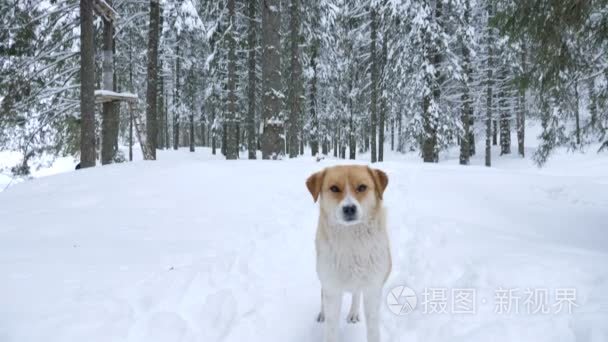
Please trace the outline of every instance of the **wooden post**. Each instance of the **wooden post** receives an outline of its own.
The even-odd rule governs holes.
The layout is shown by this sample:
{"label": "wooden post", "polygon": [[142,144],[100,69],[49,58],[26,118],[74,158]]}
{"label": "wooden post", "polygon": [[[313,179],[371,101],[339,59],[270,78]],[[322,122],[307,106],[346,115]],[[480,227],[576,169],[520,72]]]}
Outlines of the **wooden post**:
{"label": "wooden post", "polygon": [[[129,161],[132,162],[133,160],[133,153],[132,149],[133,143],[133,107],[132,109],[133,104],[129,102]],[[130,42],[129,47],[129,72],[130,92],[134,92],[133,86],[132,57],[132,51],[133,47],[132,42],[132,36],[133,34],[131,30],[129,32],[129,38]]]}
{"label": "wooden post", "polygon": [[133,152],[132,148],[133,144],[133,105],[130,101],[128,105],[129,107],[129,161],[133,161]]}

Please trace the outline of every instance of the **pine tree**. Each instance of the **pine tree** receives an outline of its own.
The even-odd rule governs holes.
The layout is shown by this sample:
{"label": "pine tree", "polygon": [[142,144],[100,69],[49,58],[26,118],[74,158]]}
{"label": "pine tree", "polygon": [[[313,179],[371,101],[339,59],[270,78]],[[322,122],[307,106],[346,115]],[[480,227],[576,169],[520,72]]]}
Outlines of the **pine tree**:
{"label": "pine tree", "polygon": [[[492,144],[500,143],[501,156],[511,150],[511,133],[516,133],[518,155],[525,156],[526,121],[541,119],[543,130],[535,160],[542,165],[559,146],[582,151],[588,146],[608,150],[608,70],[605,55],[608,34],[605,5],[601,2],[553,2],[547,1],[479,0],[398,2],[381,0],[325,1],[276,0],[163,2],[151,1],[158,9],[157,85],[152,85],[151,74],[141,71],[154,62],[147,50],[152,26],[150,2],[113,2],[117,15],[114,33],[103,17],[104,31],[97,39],[110,58],[90,62],[96,45],[87,41],[94,34],[92,9],[81,21],[80,8],[71,0],[23,2],[0,13],[4,27],[0,32],[0,149],[20,152],[23,158],[13,171],[25,175],[47,155],[76,154],[81,149],[82,166],[93,166],[98,152],[103,165],[120,159],[119,145],[132,145],[135,136],[151,152],[173,143],[175,149],[181,146],[211,145],[213,154],[219,147],[227,158],[235,158],[245,144],[252,159],[260,148],[264,158],[279,158],[287,151],[291,157],[304,153],[306,144],[314,155],[331,153],[338,158],[356,158],[357,151],[370,154],[373,161],[385,160],[384,143],[401,153],[418,152],[426,162],[437,162],[440,152],[459,146],[461,164],[470,164],[477,138],[486,137],[486,165],[492,165]],[[104,104],[97,122],[91,89],[102,88],[130,92],[143,99],[129,113],[110,103]],[[74,49],[82,38],[83,68],[88,70],[81,80],[80,52]],[[288,10],[281,21],[281,8]],[[90,26],[78,31],[83,22]]]}

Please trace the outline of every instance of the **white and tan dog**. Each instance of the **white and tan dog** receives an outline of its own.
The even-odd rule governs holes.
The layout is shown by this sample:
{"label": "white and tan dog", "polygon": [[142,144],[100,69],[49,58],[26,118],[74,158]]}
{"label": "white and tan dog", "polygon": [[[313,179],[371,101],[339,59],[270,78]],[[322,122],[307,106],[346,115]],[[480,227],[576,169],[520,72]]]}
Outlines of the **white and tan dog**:
{"label": "white and tan dog", "polygon": [[347,165],[327,168],[310,176],[305,183],[315,202],[320,201],[320,212],[316,237],[317,273],[322,286],[321,295],[321,311],[316,319],[320,322],[325,321],[324,342],[338,342],[339,317],[344,292],[352,292],[352,304],[346,320],[350,323],[359,322],[359,311],[361,296],[363,297],[368,342],[380,342],[379,316],[382,294],[382,288],[391,270],[391,259],[388,235],[385,222],[385,211],[382,200],[384,191],[388,184],[388,177],[383,171],[360,165]]}

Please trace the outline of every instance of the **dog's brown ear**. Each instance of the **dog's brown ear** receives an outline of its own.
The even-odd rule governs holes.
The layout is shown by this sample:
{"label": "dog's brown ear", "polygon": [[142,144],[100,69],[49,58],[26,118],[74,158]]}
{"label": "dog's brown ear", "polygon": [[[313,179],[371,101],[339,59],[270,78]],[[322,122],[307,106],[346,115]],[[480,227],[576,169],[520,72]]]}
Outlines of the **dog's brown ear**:
{"label": "dog's brown ear", "polygon": [[377,195],[378,195],[378,198],[382,200],[383,196],[383,194],[388,184],[388,178],[387,174],[383,171],[378,169],[373,169],[369,168],[370,172],[374,181],[375,186]]}
{"label": "dog's brown ear", "polygon": [[316,173],[315,173],[308,177],[306,181],[306,185],[313,198],[313,199],[315,203],[318,199],[319,195],[321,191],[322,183],[323,181],[324,171],[320,171]]}

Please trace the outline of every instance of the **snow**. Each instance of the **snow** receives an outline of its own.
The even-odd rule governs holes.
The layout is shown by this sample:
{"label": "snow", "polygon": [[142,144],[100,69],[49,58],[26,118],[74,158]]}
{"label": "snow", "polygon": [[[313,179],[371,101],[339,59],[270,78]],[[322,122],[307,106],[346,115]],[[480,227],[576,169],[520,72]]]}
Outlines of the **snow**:
{"label": "snow", "polygon": [[[33,163],[30,161],[31,171],[31,177],[36,178],[43,177],[73,171],[77,162],[71,157],[65,157],[55,158],[46,154],[34,157]],[[12,176],[11,168],[23,162],[23,154],[18,152],[10,151],[0,151],[0,193],[9,186],[22,182],[24,179]],[[40,165],[40,167],[34,167],[32,164]]]}
{"label": "snow", "polygon": [[[205,61],[204,68],[205,70],[209,70],[210,66],[213,61],[215,57],[215,53],[212,53],[208,55]],[[208,97],[208,95],[205,96]]]}
{"label": "snow", "polygon": [[[0,341],[320,341],[323,327],[314,321],[319,308],[319,284],[315,274],[314,238],[317,209],[304,185],[305,177],[323,167],[343,162],[327,158],[318,163],[311,157],[279,161],[226,161],[203,148],[196,151],[159,151],[159,161],[141,161],[64,173],[17,184],[0,193],[0,329]],[[495,158],[493,168],[478,166],[482,161],[473,158],[474,165],[462,168],[449,153],[438,166],[422,164],[416,156],[386,153],[387,162],[376,164],[391,177],[385,198],[388,209],[394,268],[384,292],[402,284],[413,289],[418,297],[418,308],[408,315],[396,316],[384,305],[382,309],[384,341],[432,342],[437,341],[608,341],[608,234],[608,157],[604,154],[556,154],[544,169],[535,168],[532,162],[515,157]],[[424,288],[446,288],[450,299],[452,289],[475,289],[478,310],[472,314],[453,314],[448,301],[447,313],[423,313]],[[526,289],[547,289],[551,313],[528,314],[523,303]],[[495,314],[496,292],[501,289],[519,289],[520,313]],[[559,289],[576,289],[576,306],[571,313],[556,313],[554,293]],[[347,304],[345,299],[341,329],[342,341],[364,341],[364,323],[346,325]]]}
{"label": "snow", "polygon": [[106,97],[119,99],[126,100],[138,100],[138,96],[135,94],[127,92],[122,92],[120,93],[108,90],[96,90],[95,89],[94,94],[96,98],[101,97]]}

